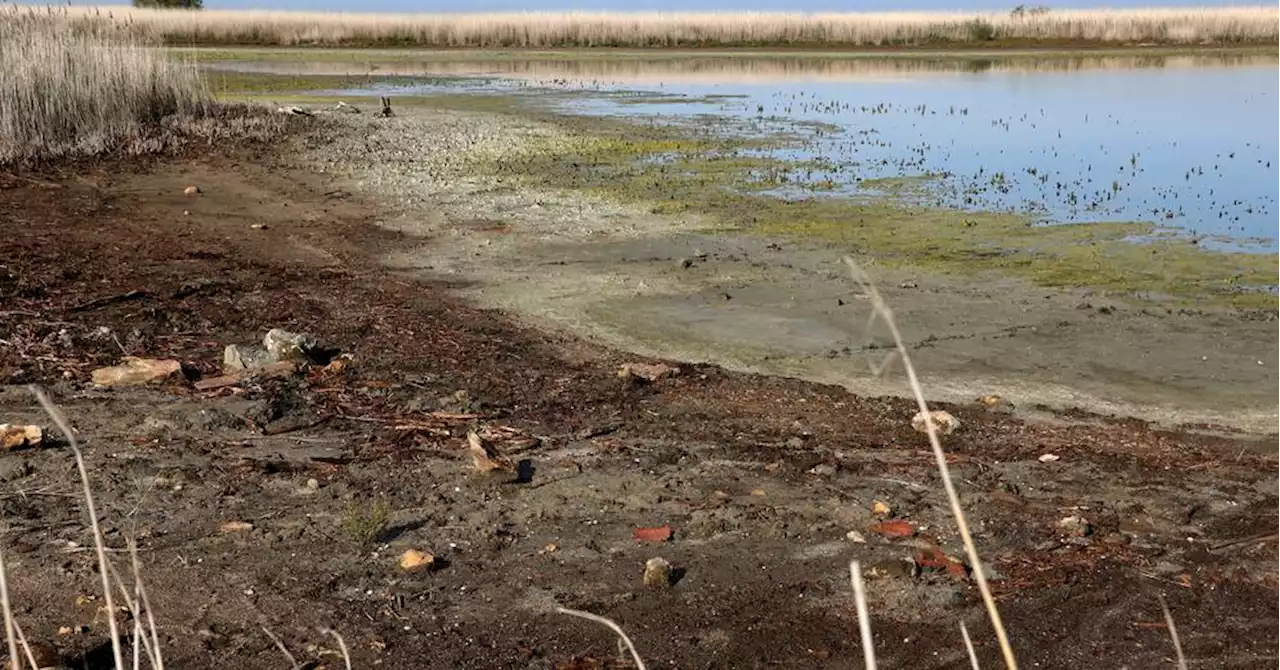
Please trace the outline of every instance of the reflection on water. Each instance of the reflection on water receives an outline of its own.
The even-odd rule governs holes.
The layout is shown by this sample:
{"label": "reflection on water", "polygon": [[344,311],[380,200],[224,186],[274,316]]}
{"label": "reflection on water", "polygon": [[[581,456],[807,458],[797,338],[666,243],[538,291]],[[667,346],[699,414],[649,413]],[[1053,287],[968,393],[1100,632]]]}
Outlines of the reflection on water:
{"label": "reflection on water", "polygon": [[568,112],[639,116],[676,122],[709,114],[735,119],[727,128],[766,129],[789,126],[808,134],[801,144],[774,154],[805,161],[803,170],[780,195],[810,197],[821,193],[854,194],[886,189],[885,178],[906,186],[911,195],[929,203],[959,208],[1027,212],[1054,223],[1109,220],[1152,220],[1222,247],[1226,238],[1263,250],[1275,250],[1277,202],[1280,197],[1280,142],[1277,130],[1278,59],[1276,53],[982,58],[978,57],[654,56],[431,60],[372,63],[274,62],[219,64],[226,67],[295,74],[485,76],[470,83],[488,88],[599,90],[610,95],[577,95],[560,99]]}
{"label": "reflection on water", "polygon": [[465,55],[444,60],[440,52],[427,52],[420,60],[410,56],[392,59],[373,51],[367,58],[324,61],[324,51],[305,60],[247,60],[210,63],[212,69],[297,75],[394,76],[488,76],[608,85],[669,83],[763,83],[811,81],[844,81],[926,74],[958,74],[992,72],[1025,73],[1069,72],[1102,69],[1108,70],[1218,68],[1277,64],[1276,53],[1244,53],[1085,55],[1042,57],[1025,55],[1003,56],[836,56],[777,55],[770,56],[673,54],[661,55],[621,55],[599,58],[580,56],[531,58],[469,58]]}

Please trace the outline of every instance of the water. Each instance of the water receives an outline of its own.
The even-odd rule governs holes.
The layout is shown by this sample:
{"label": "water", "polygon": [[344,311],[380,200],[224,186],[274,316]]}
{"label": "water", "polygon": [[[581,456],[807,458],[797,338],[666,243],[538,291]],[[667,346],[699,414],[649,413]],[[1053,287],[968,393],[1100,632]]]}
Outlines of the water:
{"label": "water", "polygon": [[893,192],[928,203],[950,207],[1028,213],[1047,223],[1098,221],[1152,221],[1221,248],[1276,251],[1280,169],[1277,116],[1278,58],[1274,54],[1249,56],[986,58],[652,57],[425,61],[379,65],[379,74],[427,74],[482,78],[477,90],[577,90],[599,94],[557,97],[566,111],[633,116],[678,122],[711,114],[734,119],[733,127],[794,127],[804,134],[799,146],[771,152],[781,157],[806,161],[800,184],[777,192],[781,196]]}

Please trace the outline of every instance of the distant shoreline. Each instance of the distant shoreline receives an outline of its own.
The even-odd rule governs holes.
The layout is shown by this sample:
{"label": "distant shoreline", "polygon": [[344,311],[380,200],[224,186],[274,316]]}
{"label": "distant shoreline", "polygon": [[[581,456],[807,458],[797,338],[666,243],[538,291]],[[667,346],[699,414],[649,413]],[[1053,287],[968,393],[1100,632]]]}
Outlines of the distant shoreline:
{"label": "distant shoreline", "polygon": [[1280,41],[1280,6],[1261,5],[1249,7],[1055,10],[1022,6],[1007,12],[881,12],[814,14],[747,12],[697,13],[604,13],[556,12],[448,14],[376,14],[239,10],[166,10],[125,7],[62,7],[47,11],[78,27],[106,26],[170,46],[224,46],[542,50],[550,49],[696,50],[856,51],[874,53],[1034,50],[1082,51],[1115,48],[1152,48],[1207,49],[1229,47],[1275,47]]}

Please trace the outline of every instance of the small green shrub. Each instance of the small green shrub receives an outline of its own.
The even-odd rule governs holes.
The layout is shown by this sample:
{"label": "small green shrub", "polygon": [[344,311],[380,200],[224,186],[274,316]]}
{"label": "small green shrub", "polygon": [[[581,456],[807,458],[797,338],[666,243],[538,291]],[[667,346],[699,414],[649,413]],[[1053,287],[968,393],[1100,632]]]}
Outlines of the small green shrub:
{"label": "small green shrub", "polygon": [[353,502],[349,503],[342,520],[342,528],[345,535],[352,541],[362,547],[367,547],[378,541],[385,533],[388,527],[390,516],[390,506],[385,500],[378,500],[366,508]]}

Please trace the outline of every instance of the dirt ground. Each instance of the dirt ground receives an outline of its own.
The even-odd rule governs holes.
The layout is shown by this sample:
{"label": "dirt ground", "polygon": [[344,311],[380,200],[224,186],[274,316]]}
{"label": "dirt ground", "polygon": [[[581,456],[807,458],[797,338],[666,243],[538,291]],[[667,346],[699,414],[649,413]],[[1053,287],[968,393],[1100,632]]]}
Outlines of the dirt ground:
{"label": "dirt ground", "polygon": [[[562,335],[536,330],[452,296],[457,285],[385,268],[379,261],[410,244],[429,255],[434,242],[376,226],[381,212],[328,177],[297,172],[271,147],[0,175],[0,422],[48,424],[24,384],[49,389],[82,438],[109,545],[119,551],[135,536],[170,668],[278,668],[290,666],[262,629],[269,628],[308,667],[342,667],[326,627],[343,635],[357,668],[623,668],[608,630],[554,613],[556,604],[612,617],[630,634],[651,668],[862,667],[846,564],[856,558],[866,565],[877,650],[883,667],[966,668],[958,622],[967,622],[985,667],[1000,659],[970,576],[944,557],[963,557],[925,439],[909,427],[914,406],[902,399],[856,396],[838,387],[682,364],[678,375],[647,384],[619,378],[618,366],[636,358]],[[1080,414],[1033,422],[975,405],[945,405],[964,425],[946,441],[962,498],[1022,667],[1172,667],[1174,654],[1157,598],[1167,598],[1191,667],[1270,668],[1277,663],[1276,435],[1205,435]],[[110,667],[98,577],[71,451],[54,440],[0,456],[5,554],[17,619],[30,638],[53,645],[70,667]],[[253,343],[272,327],[306,332],[350,357],[349,363],[200,392],[191,380],[219,375],[225,345]],[[181,360],[185,377],[147,388],[96,388],[89,374],[127,355]],[[523,472],[476,473],[467,449],[466,431],[477,430],[506,460],[528,460]],[[660,556],[676,566],[674,584],[656,589],[641,584],[645,560]],[[396,560],[411,547],[437,555],[436,569],[405,573]],[[916,531],[913,537],[886,537],[875,503]],[[667,542],[639,542],[633,531],[668,525],[674,530]],[[371,519],[380,501],[390,510],[384,524]]]}

